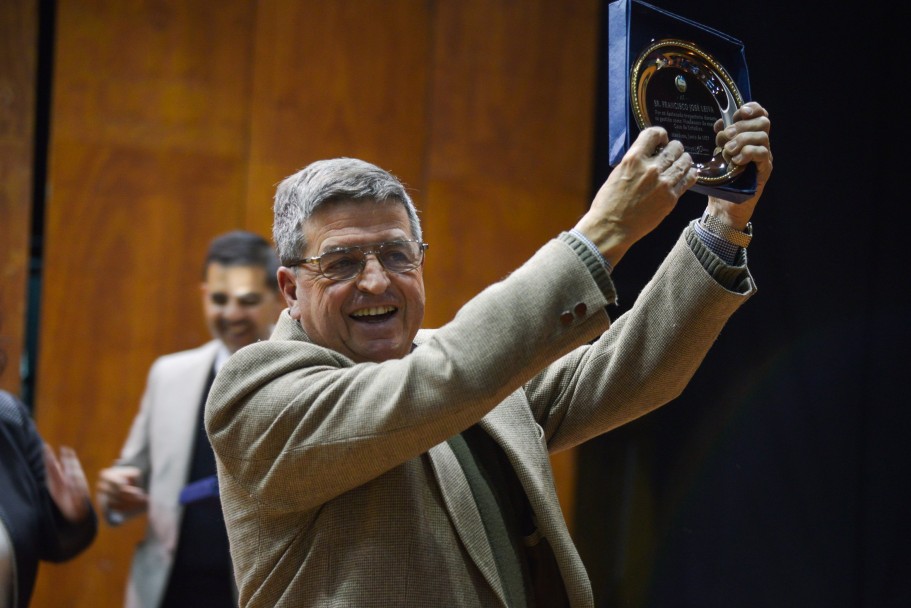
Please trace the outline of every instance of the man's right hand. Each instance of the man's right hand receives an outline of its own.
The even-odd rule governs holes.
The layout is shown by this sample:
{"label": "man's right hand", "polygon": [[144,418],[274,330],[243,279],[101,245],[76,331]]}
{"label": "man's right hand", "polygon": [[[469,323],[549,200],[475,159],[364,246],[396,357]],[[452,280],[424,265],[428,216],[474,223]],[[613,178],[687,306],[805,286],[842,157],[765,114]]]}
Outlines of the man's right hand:
{"label": "man's right hand", "polygon": [[612,266],[616,266],[629,247],[651,231],[671,212],[680,196],[696,183],[696,170],[690,156],[679,141],[669,141],[667,133],[662,127],[651,127],[643,130],[597,193],[589,210],[575,227],[595,244]]}
{"label": "man's right hand", "polygon": [[145,511],[148,505],[148,496],[141,486],[142,474],[139,468],[131,466],[116,466],[101,470],[96,488],[97,499],[102,508],[106,512],[114,511],[126,515],[133,515]]}

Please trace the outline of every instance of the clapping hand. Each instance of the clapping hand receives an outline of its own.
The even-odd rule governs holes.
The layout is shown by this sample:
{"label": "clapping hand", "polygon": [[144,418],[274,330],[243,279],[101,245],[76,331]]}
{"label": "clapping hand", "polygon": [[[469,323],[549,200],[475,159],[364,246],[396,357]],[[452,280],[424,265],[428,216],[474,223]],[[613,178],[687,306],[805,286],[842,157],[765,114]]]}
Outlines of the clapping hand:
{"label": "clapping hand", "polygon": [[47,474],[46,483],[50,494],[58,508],[67,520],[74,522],[81,521],[89,514],[91,507],[88,483],[80,462],[74,450],[63,445],[60,449],[60,455],[59,460],[51,447],[46,442],[43,446],[43,456]]}

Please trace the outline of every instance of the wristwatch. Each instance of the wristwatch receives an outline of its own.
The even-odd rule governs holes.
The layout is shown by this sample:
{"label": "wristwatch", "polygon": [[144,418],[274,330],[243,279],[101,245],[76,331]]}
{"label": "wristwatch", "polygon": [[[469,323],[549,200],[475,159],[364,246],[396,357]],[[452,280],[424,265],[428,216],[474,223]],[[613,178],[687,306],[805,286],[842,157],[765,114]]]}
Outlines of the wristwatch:
{"label": "wristwatch", "polygon": [[750,244],[753,234],[751,222],[746,224],[745,231],[740,231],[724,223],[715,217],[705,213],[700,220],[704,228],[721,238],[741,248],[745,248]]}

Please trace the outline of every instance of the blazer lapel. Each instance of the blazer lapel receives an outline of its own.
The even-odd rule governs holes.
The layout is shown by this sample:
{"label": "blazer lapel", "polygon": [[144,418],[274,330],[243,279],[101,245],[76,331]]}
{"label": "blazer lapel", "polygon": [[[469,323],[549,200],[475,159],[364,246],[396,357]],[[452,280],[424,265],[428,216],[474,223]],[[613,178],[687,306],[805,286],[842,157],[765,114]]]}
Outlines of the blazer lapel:
{"label": "blazer lapel", "polygon": [[448,444],[444,442],[435,446],[427,452],[446,506],[454,526],[468,553],[502,603],[506,605],[505,592],[502,586],[489,542],[471,490],[462,468]]}
{"label": "blazer lapel", "polygon": [[585,569],[569,534],[553,482],[549,455],[543,430],[534,420],[523,393],[515,392],[480,421],[480,425],[504,450],[517,475],[536,517],[537,535],[547,539],[561,572],[567,594],[572,598],[581,598],[587,603],[591,602]]}
{"label": "blazer lapel", "polygon": [[518,392],[511,395],[481,420],[480,425],[504,451],[529,497],[542,496],[541,479],[550,479],[548,474],[550,463],[542,428],[535,421],[524,398]]}
{"label": "blazer lapel", "polygon": [[165,393],[162,403],[167,418],[161,422],[167,426],[167,433],[161,433],[158,455],[153,456],[153,470],[161,483],[167,486],[167,495],[174,501],[186,482],[192,453],[194,449],[200,411],[204,398],[203,392],[214,362],[218,343],[211,343],[201,349],[196,357],[164,386],[159,388]]}

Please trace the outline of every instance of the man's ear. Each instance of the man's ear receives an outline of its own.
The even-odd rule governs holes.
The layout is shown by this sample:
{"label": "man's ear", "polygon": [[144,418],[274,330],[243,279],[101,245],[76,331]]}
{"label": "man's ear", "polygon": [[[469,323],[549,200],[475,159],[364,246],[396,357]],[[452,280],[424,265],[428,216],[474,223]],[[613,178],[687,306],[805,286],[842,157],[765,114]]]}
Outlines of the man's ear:
{"label": "man's ear", "polygon": [[277,274],[278,283],[280,292],[291,314],[292,318],[298,318],[300,314],[298,304],[297,292],[296,273],[292,268],[283,266],[278,269]]}

